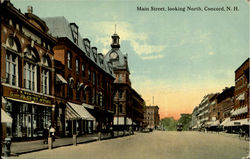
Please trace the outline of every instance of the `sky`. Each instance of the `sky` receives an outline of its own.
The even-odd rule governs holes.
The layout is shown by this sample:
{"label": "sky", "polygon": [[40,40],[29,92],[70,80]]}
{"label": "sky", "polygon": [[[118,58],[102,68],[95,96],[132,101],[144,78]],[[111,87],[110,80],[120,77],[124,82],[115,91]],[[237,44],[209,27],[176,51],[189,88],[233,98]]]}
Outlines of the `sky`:
{"label": "sky", "polygon": [[[249,56],[249,2],[244,0],[169,0],[68,0],[10,0],[16,8],[20,8],[24,14],[27,10],[28,5],[33,6],[33,13],[42,18],[45,17],[64,16],[69,22],[75,22],[79,27],[79,31],[82,37],[90,39],[92,46],[96,46],[99,52],[105,54],[110,50],[111,36],[115,31],[116,24],[116,31],[120,38],[121,51],[128,54],[128,59],[132,86],[142,97],[145,101],[147,105],[158,105],[160,109],[160,118],[171,117],[178,119],[181,113],[192,113],[195,106],[198,106],[202,99],[206,94],[220,92],[226,87],[234,86],[234,72]],[[144,7],[164,7],[167,9],[169,7],[201,7],[203,11],[136,11],[139,6]],[[210,8],[215,7],[237,7],[239,11],[204,11],[205,6]]]}

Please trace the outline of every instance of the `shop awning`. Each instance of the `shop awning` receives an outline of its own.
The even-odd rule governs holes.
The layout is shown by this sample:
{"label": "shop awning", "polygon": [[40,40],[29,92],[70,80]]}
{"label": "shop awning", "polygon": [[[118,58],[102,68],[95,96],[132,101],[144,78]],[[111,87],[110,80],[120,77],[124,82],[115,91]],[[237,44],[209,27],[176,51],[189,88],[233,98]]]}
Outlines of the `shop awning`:
{"label": "shop awning", "polygon": [[126,118],[126,125],[132,125],[132,120],[130,118]]}
{"label": "shop awning", "polygon": [[[67,107],[70,111],[71,112],[75,112],[73,113],[77,115],[74,116],[78,119],[81,118],[79,119],[90,120],[95,120],[95,118],[81,105],[69,102],[67,103]],[[74,117],[73,118],[74,120]]]}
{"label": "shop awning", "polygon": [[[115,125],[125,125],[124,118],[125,117],[114,117],[113,124]],[[117,123],[118,123],[119,124],[117,124]]]}
{"label": "shop awning", "polygon": [[250,119],[249,118],[247,119],[243,119],[239,122],[241,122],[241,125],[250,125]]}
{"label": "shop awning", "polygon": [[218,120],[214,121],[213,121],[210,126],[219,126],[220,125],[220,121]]}
{"label": "shop awning", "polygon": [[87,103],[82,103],[82,106],[86,107],[84,108],[94,109],[94,106],[93,105],[85,104]]}
{"label": "shop awning", "polygon": [[245,106],[243,107],[242,107],[233,111],[232,114],[234,116],[246,113],[248,112],[248,108],[249,107]]}
{"label": "shop awning", "polygon": [[250,119],[248,118],[246,119],[234,120],[226,123],[224,126],[237,126],[250,125]]}
{"label": "shop awning", "polygon": [[7,114],[1,107],[1,123],[12,123],[12,119],[9,114]]}
{"label": "shop awning", "polygon": [[219,125],[223,126],[227,126],[228,125],[230,121],[230,117],[227,118]]}
{"label": "shop awning", "polygon": [[243,93],[239,95],[236,99],[237,100],[244,100],[245,98],[245,93]]}
{"label": "shop awning", "polygon": [[56,74],[56,82],[60,83],[67,84],[67,82],[60,74]]}

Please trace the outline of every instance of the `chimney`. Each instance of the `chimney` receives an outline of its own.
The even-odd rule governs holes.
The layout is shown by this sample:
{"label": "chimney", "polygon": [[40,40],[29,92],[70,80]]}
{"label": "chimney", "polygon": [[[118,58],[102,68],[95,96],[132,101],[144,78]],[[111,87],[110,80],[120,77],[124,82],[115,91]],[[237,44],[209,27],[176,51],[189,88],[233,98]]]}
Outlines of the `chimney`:
{"label": "chimney", "polygon": [[27,12],[32,14],[33,12],[33,7],[32,6],[28,6],[27,8]]}

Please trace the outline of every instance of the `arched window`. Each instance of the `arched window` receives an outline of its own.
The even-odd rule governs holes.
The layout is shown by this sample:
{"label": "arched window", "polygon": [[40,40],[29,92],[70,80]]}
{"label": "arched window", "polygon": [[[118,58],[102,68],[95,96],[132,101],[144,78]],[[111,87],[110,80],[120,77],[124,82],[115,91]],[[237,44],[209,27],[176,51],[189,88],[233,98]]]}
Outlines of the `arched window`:
{"label": "arched window", "polygon": [[72,100],[73,96],[73,92],[74,80],[71,76],[68,80],[68,85],[67,94],[68,98],[71,98]]}
{"label": "arched window", "polygon": [[88,70],[88,76],[90,82],[91,80],[91,72],[89,68]]}
{"label": "arched window", "polygon": [[80,83],[81,82],[77,81],[77,86],[76,99],[78,99],[79,101],[80,97]]}
{"label": "arched window", "polygon": [[43,57],[42,60],[42,67],[43,65],[42,72],[41,80],[42,84],[42,93],[47,94],[49,94],[50,90],[49,92],[50,80],[50,70],[49,72],[50,62],[49,57]]}
{"label": "arched window", "polygon": [[119,104],[119,113],[122,113],[122,104]]}
{"label": "arched window", "polygon": [[76,73],[79,73],[79,60],[80,59],[76,58]]}
{"label": "arched window", "polygon": [[16,40],[13,36],[9,36],[6,42],[7,47],[5,65],[6,63],[6,83],[7,83],[14,86],[18,86],[18,58],[19,52],[18,54],[20,48],[18,48],[18,40]]}
{"label": "arched window", "polygon": [[103,101],[102,100],[103,96],[101,91],[98,96],[98,102],[101,107],[103,106]]}
{"label": "arched window", "polygon": [[24,67],[24,72],[23,70],[24,76],[24,86],[25,88],[33,91],[37,91],[37,63],[39,60],[36,50],[31,48],[32,47],[27,47],[24,51],[25,60]]}
{"label": "arched window", "polygon": [[67,64],[69,69],[73,68],[72,67],[72,56],[70,52],[68,52],[67,55]]}
{"label": "arched window", "polygon": [[82,62],[82,76],[85,77],[85,66]]}

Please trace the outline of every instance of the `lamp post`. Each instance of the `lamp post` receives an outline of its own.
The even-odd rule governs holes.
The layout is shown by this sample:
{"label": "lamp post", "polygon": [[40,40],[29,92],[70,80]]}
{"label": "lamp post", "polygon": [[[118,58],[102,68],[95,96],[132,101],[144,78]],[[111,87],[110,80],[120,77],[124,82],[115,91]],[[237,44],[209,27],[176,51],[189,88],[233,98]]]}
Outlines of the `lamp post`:
{"label": "lamp post", "polygon": [[[2,86],[1,82],[2,84],[1,70],[2,66],[1,68],[2,63],[0,63],[0,108],[2,109]],[[1,32],[2,34],[2,27],[1,29],[2,23],[2,17],[0,16],[0,41],[2,44],[2,40],[1,36],[2,38]],[[3,11],[2,6],[2,5],[0,2],[0,14],[1,16],[2,14],[2,9]],[[2,143],[1,141],[0,154],[0,158],[2,154]],[[1,51],[2,49],[0,48],[0,60],[1,62],[2,51]],[[2,136],[2,124],[0,124],[0,128],[1,134]],[[1,118],[2,114],[1,113],[2,111],[0,113],[0,123],[2,123]]]}

